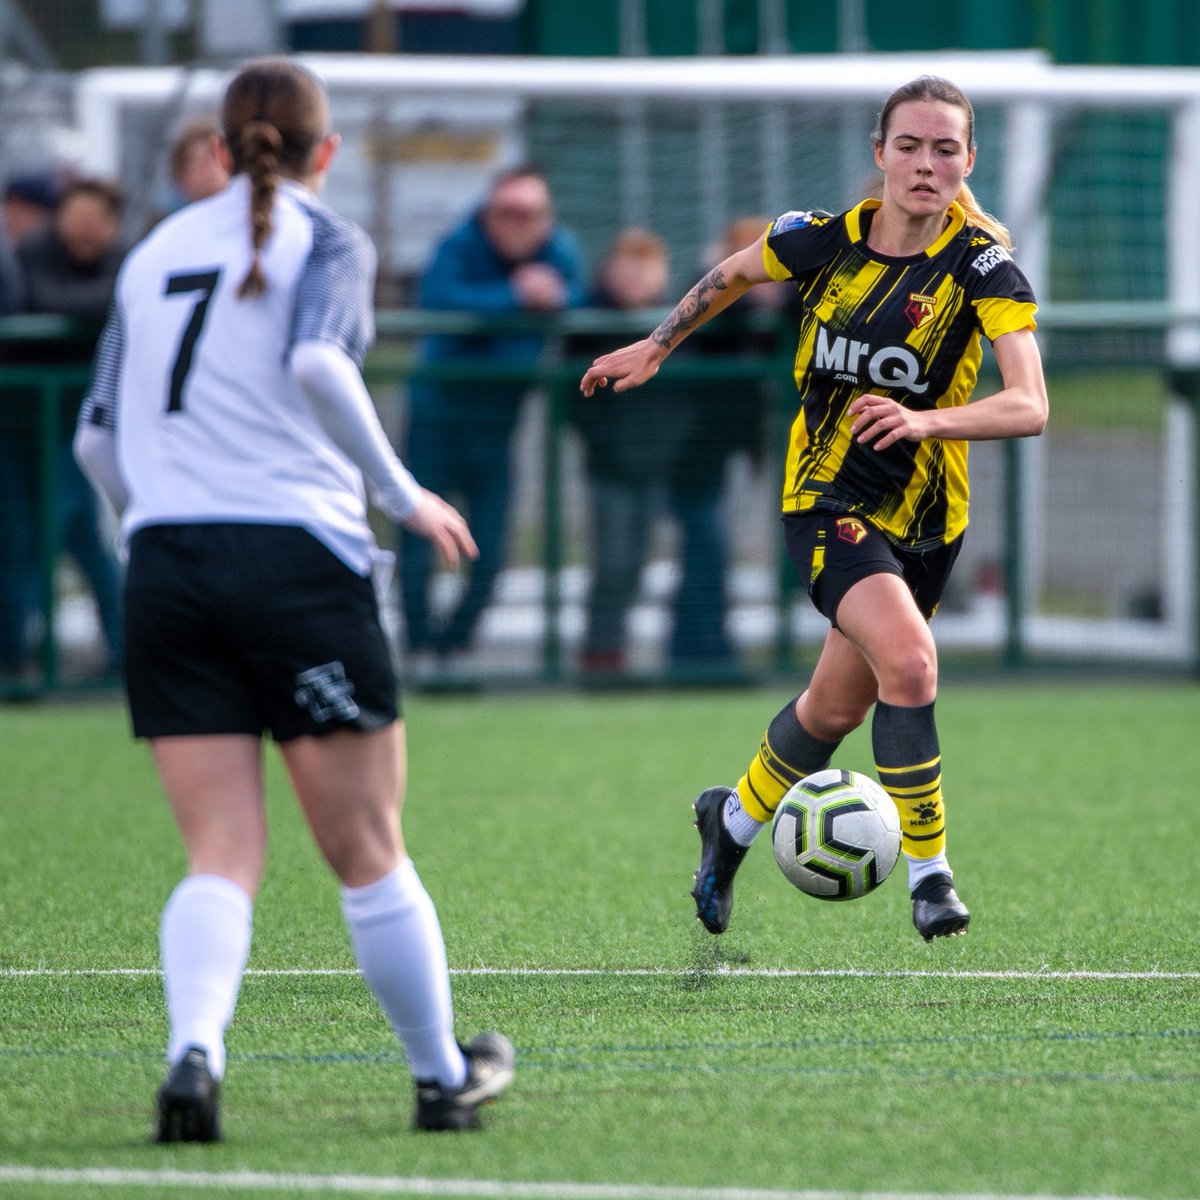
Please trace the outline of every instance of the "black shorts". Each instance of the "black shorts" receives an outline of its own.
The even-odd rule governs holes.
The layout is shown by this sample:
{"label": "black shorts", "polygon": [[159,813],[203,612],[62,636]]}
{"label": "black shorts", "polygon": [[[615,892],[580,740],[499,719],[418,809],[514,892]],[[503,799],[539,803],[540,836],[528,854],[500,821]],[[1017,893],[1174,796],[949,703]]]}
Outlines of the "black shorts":
{"label": "black shorts", "polygon": [[926,621],[933,616],[962,546],[963,534],[952,542],[921,551],[899,548],[872,525],[858,517],[820,511],[783,515],[787,550],[816,608],[837,628],[836,615],[839,604],[849,589],[863,578],[880,573],[892,573],[904,579]]}
{"label": "black shorts", "polygon": [[145,527],[133,535],[125,587],[126,681],[134,730],[137,737],[209,734],[270,734],[278,741],[343,729],[374,730],[398,719],[397,684],[372,582],[353,571],[308,531],[292,526],[211,523]]}

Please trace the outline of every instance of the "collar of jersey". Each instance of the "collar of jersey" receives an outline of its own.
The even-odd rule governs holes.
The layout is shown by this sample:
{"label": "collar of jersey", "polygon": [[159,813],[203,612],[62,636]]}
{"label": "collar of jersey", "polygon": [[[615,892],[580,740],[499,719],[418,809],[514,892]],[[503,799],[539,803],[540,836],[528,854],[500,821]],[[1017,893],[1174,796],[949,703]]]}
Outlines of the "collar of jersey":
{"label": "collar of jersey", "polygon": [[[966,214],[960,205],[955,200],[948,209],[949,223],[938,238],[920,254],[904,257],[908,259],[931,258],[937,254],[961,231],[966,221]],[[845,217],[847,232],[852,242],[857,243],[864,241],[863,223],[861,217],[864,212],[878,210],[883,202],[877,198],[869,197],[847,212]],[[871,251],[873,257],[891,259],[896,256],[879,255]]]}

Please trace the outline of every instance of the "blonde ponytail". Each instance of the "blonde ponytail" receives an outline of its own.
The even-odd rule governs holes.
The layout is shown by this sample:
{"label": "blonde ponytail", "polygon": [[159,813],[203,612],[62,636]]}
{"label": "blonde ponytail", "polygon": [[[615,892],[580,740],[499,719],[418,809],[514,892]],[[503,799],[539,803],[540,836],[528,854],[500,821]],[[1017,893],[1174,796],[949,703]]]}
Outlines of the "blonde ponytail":
{"label": "blonde ponytail", "polygon": [[966,215],[967,224],[981,229],[988,234],[1005,249],[1011,252],[1014,248],[1011,236],[1007,228],[999,219],[983,210],[968,185],[964,182],[956,200]]}

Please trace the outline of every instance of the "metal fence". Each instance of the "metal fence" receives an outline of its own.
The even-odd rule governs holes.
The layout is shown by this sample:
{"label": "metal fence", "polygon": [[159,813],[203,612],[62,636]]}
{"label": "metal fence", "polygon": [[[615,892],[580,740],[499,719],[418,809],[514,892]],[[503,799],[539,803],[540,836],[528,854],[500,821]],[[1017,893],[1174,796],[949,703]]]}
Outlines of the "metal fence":
{"label": "metal fence", "polygon": [[[778,520],[783,449],[796,406],[791,378],[792,334],[767,313],[755,317],[758,333],[777,333],[774,352],[673,358],[666,369],[680,387],[763,389],[769,409],[763,455],[734,454],[724,466],[719,520],[727,551],[719,582],[733,658],[701,665],[675,662],[668,651],[672,620],[689,601],[680,591],[680,532],[667,504],[658,509],[625,625],[625,656],[618,670],[592,672],[581,656],[587,599],[591,588],[590,484],[585,453],[571,419],[572,398],[587,363],[564,352],[576,334],[604,335],[617,345],[652,328],[658,314],[579,310],[547,318],[485,318],[474,314],[387,312],[378,315],[380,342],[365,371],[386,428],[402,445],[409,383],[417,379],[525,382],[529,390],[512,444],[514,482],[507,559],[480,623],[468,662],[438,662],[418,680],[404,650],[404,615],[395,584],[383,597],[383,611],[407,682],[433,687],[565,683],[732,684],[797,674],[812,661],[825,630],[784,556]],[[1195,489],[1197,427],[1186,394],[1169,403],[1164,420],[1137,429],[1069,419],[1037,442],[978,443],[972,447],[973,521],[955,579],[934,624],[944,660],[987,671],[1044,663],[1127,665],[1170,671],[1200,670],[1196,654]],[[36,580],[36,603],[26,625],[29,658],[0,679],[0,695],[10,698],[116,685],[104,662],[97,611],[82,577],[65,558],[59,503],[64,397],[80,393],[88,373],[79,367],[4,365],[6,345],[42,339],[46,363],[70,328],[55,319],[7,318],[0,325],[0,453],[36,466],[25,502],[35,527],[15,529],[12,506],[0,516],[0,617],[24,581]],[[499,368],[481,363],[422,364],[414,348],[430,333],[485,334],[536,329],[547,336],[546,351],[535,365]],[[462,574],[439,573],[432,582],[433,607],[447,609],[462,587]],[[1136,460],[1143,496],[1113,485],[1113,474]],[[1043,328],[1067,327],[1082,318],[1044,312]],[[397,531],[375,518],[380,545],[394,544]],[[1051,376],[1051,394],[1069,391],[1071,380]],[[115,546],[116,527],[105,513],[105,534]],[[2,483],[11,501],[15,481],[10,471]],[[1127,387],[1126,375],[1115,375],[1112,387]],[[1133,507],[1132,533],[1121,533]],[[17,551],[34,546],[33,563]],[[1196,392],[1178,379],[1177,393]]]}

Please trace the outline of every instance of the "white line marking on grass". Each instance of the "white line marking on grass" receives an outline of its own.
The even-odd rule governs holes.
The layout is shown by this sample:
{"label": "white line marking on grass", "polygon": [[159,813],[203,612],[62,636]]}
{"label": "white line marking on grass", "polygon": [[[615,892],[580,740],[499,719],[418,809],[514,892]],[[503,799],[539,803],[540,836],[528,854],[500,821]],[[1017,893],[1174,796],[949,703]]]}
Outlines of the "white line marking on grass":
{"label": "white line marking on grass", "polygon": [[[660,968],[527,968],[484,967],[451,968],[450,975],[468,977],[621,977],[688,978],[711,976],[738,978],[857,979],[872,980],[919,979],[1027,981],[1036,980],[1080,981],[1199,981],[1200,972],[1053,970],[906,970],[771,968],[716,966],[692,969]],[[0,977],[160,976],[159,968],[0,968]],[[349,968],[249,968],[244,974],[249,977],[358,977],[360,971]]]}
{"label": "white line marking on grass", "polygon": [[521,1181],[269,1173],[246,1171],[220,1172],[155,1171],[99,1167],[64,1169],[0,1164],[0,1181],[123,1187],[178,1187],[272,1191],[292,1191],[432,1196],[526,1198],[533,1200],[1117,1200],[1113,1197],[1002,1196],[995,1194],[955,1194],[831,1191],[788,1191],[771,1189],[678,1187],[647,1184],[599,1184]]}

